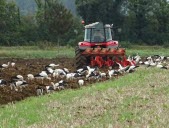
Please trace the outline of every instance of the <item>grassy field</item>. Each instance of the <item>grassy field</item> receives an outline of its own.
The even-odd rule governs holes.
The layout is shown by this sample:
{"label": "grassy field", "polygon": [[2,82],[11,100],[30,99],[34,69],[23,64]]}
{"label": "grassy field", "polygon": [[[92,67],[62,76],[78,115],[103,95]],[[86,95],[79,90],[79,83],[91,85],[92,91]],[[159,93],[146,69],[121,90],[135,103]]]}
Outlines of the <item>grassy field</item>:
{"label": "grassy field", "polygon": [[[127,74],[117,79],[114,78],[108,81],[102,83],[98,83],[93,85],[89,85],[76,90],[67,90],[48,95],[46,95],[39,97],[32,97],[20,102],[3,106],[0,106],[0,128],[56,128],[54,127],[63,128],[77,127],[90,128],[119,128],[128,127],[135,128],[140,127],[151,128],[165,128],[169,126],[169,79],[169,70],[163,70],[152,68],[139,67],[137,71],[131,74]],[[57,57],[57,48],[53,48],[49,50],[41,50],[35,47],[11,47],[9,48],[5,47],[1,47],[0,52],[0,57],[15,57],[26,58]],[[169,55],[169,49],[165,49],[157,47],[143,47],[139,46],[136,51],[134,48],[128,49],[128,54],[133,54],[138,53],[143,56],[148,55],[158,54],[163,55]],[[73,57],[74,53],[73,48],[66,48],[60,47],[59,50],[58,56],[62,56]]]}
{"label": "grassy field", "polygon": [[[69,57],[71,58],[75,56],[74,52],[74,48],[72,47],[50,47],[44,48],[42,49],[36,46],[23,46],[21,47],[0,47],[0,58],[35,58],[49,58],[62,57],[64,56]],[[135,45],[130,48],[126,48],[127,55],[134,55],[138,53],[139,55],[144,56],[159,54],[162,55],[169,55],[169,48],[164,48],[160,46],[139,46]]]}
{"label": "grassy field", "polygon": [[39,47],[35,46],[24,46],[20,47],[1,47],[0,50],[0,57],[3,58],[7,58],[5,57],[10,58],[48,58],[63,57],[63,56],[66,57],[74,57],[74,48],[62,47],[52,47],[45,49],[40,49]]}
{"label": "grassy field", "polygon": [[14,104],[7,105],[0,108],[0,128],[48,128],[57,127],[61,128],[70,127],[80,127],[89,128],[93,127],[97,128],[104,127],[115,127],[119,128],[126,127],[133,127],[131,128],[141,127],[166,128],[169,124],[169,99],[168,101],[169,93],[169,70],[163,70],[150,68],[140,67],[136,72],[132,74],[128,74],[117,79],[113,79],[102,83],[98,83],[87,87],[83,87],[77,90],[67,90],[52,94],[39,97],[35,97],[29,98],[21,102]]}

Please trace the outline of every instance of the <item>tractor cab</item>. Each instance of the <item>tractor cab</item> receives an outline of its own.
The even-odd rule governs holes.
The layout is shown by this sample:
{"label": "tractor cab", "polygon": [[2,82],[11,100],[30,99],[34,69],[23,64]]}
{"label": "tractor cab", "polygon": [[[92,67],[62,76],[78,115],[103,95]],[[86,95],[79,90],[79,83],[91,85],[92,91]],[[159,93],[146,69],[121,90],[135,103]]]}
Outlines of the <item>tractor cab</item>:
{"label": "tractor cab", "polygon": [[104,25],[102,24],[104,23],[96,22],[85,26],[84,40],[83,42],[79,42],[79,48],[85,50],[83,49],[90,48],[94,48],[100,46],[102,48],[117,48],[118,46],[118,41],[114,41],[112,38],[112,32],[113,34],[112,26],[108,24]]}
{"label": "tractor cab", "polygon": [[109,25],[105,25],[105,26],[101,23],[98,22],[88,25],[85,26],[85,32],[84,41],[92,43],[102,43],[110,41],[112,41],[112,37],[111,26]]}

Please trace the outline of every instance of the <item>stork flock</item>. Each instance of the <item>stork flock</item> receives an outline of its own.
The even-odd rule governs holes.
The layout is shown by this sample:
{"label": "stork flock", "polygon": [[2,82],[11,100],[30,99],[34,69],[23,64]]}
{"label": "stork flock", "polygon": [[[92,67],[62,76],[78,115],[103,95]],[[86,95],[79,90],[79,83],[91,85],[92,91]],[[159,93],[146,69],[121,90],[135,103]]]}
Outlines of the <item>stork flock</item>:
{"label": "stork flock", "polygon": [[[146,68],[153,67],[164,69],[169,69],[169,57],[157,55],[150,56],[148,57],[142,58],[138,55],[134,56],[128,56],[128,61],[132,63],[131,64],[132,65],[123,67],[120,63],[116,62],[116,64],[110,67],[102,69],[100,69],[97,67],[83,66],[85,67],[72,71],[71,71],[67,68],[60,68],[62,64],[56,64],[52,63],[44,66],[43,70],[39,71],[39,73],[33,74],[30,73],[24,76],[22,74],[18,74],[14,76],[11,77],[10,80],[6,80],[1,77],[0,82],[0,88],[7,88],[11,91],[14,91],[22,93],[23,92],[25,88],[29,88],[29,86],[33,85],[36,93],[38,95],[42,95],[45,93],[50,93],[57,90],[57,91],[62,90],[66,88],[72,88],[73,85],[80,87],[88,83],[103,81],[114,78],[118,77],[119,75],[123,75],[125,74],[134,72],[137,68],[141,66],[145,66]],[[8,64],[1,64],[0,67],[1,74],[5,73],[8,69],[9,68],[15,68],[17,67],[17,63],[11,62],[6,63]],[[134,65],[132,62],[134,61]]]}

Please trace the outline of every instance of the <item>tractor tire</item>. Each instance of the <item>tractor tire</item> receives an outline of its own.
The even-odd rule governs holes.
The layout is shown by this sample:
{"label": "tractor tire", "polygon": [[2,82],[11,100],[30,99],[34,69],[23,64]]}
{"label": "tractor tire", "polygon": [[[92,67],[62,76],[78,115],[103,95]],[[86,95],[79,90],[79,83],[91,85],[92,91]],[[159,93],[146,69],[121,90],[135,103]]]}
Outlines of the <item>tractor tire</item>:
{"label": "tractor tire", "polygon": [[82,50],[79,49],[78,46],[75,48],[75,61],[76,69],[82,68],[82,67],[87,65],[87,61],[86,57],[81,55],[82,51]]}

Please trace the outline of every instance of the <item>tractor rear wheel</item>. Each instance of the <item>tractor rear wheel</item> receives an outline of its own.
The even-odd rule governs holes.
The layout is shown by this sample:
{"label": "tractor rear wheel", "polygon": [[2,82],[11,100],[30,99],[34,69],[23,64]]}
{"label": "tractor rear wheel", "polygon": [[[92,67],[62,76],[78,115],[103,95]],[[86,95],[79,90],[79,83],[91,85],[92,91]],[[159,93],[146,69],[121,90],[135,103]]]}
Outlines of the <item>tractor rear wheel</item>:
{"label": "tractor rear wheel", "polygon": [[82,51],[82,50],[79,49],[78,46],[75,48],[75,59],[76,69],[82,68],[82,67],[87,65],[87,61],[86,57],[81,55]]}

